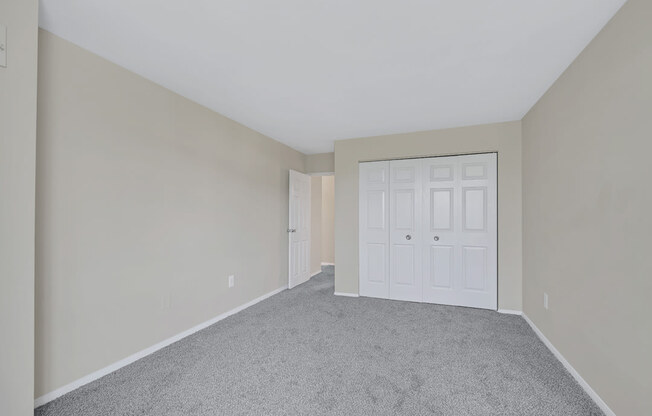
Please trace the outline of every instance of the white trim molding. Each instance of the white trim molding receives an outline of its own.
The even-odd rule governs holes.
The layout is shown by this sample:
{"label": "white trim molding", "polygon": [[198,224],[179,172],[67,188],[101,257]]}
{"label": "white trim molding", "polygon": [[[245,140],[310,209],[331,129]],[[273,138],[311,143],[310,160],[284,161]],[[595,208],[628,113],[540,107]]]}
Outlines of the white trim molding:
{"label": "white trim molding", "polygon": [[350,297],[356,298],[360,296],[358,294],[342,292],[334,292],[334,294],[335,296]]}
{"label": "white trim molding", "polygon": [[322,272],[321,270],[313,272],[312,272],[310,277],[312,278],[313,277]]}
{"label": "white trim molding", "polygon": [[333,263],[329,263],[323,262],[322,261],[321,266],[335,266],[335,264]]}
{"label": "white trim molding", "polygon": [[519,315],[523,315],[522,311],[516,310],[502,309],[498,309],[498,311],[497,312],[502,314]]}
{"label": "white trim molding", "polygon": [[554,346],[527,316],[523,312],[522,316],[535,333],[559,361],[563,364],[566,369],[575,379],[579,384],[607,416],[617,416],[600,397],[581,376],[565,358]]}
{"label": "white trim molding", "polygon": [[108,366],[94,372],[35,399],[34,405],[35,409],[61,396],[87,384],[115,371],[151,354],[171,344],[197,332],[213,324],[239,312],[287,289],[287,285],[272,291],[244,304],[197,325],[187,330],[177,334],[143,350],[129,356]]}

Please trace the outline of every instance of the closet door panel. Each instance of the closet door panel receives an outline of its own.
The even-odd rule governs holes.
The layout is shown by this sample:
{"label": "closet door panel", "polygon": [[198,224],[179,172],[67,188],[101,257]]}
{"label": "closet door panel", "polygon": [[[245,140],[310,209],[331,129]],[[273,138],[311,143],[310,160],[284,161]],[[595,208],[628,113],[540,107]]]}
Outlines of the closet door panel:
{"label": "closet door panel", "polygon": [[359,286],[359,294],[363,296],[385,298],[389,298],[389,162],[369,162],[359,164]]}
{"label": "closet door panel", "polygon": [[423,199],[423,210],[424,226],[422,251],[423,255],[423,302],[493,309],[497,309],[497,217],[496,154],[480,154],[424,159],[422,169],[423,193],[430,196]]}
{"label": "closet door panel", "polygon": [[422,218],[421,211],[422,189],[421,182],[421,160],[406,160],[390,161],[390,231],[389,235],[390,245],[390,299],[414,301],[420,302],[422,298],[421,241]]}
{"label": "closet door panel", "polygon": [[460,212],[462,228],[458,236],[461,257],[459,261],[461,269],[459,274],[458,299],[458,304],[466,306],[497,310],[497,155],[493,153],[463,156],[459,158],[459,169],[460,173],[459,184],[462,196],[462,206]]}
{"label": "closet door panel", "polygon": [[461,202],[459,187],[459,166],[455,157],[438,157],[423,160],[422,170],[423,186],[423,193],[430,196],[422,200],[423,207],[424,227],[422,251],[424,256],[423,263],[423,302],[456,305],[456,296],[458,285],[458,274],[460,270],[459,260],[460,256],[457,235],[461,225],[458,213]]}

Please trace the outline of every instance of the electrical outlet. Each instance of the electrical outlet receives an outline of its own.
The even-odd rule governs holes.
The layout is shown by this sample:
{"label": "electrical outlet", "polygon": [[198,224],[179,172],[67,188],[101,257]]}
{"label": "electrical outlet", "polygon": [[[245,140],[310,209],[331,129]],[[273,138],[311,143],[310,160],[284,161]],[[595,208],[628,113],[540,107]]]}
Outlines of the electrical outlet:
{"label": "electrical outlet", "polygon": [[234,287],[234,279],[235,279],[234,275],[230,275],[229,277],[228,275],[228,287],[230,288]]}
{"label": "electrical outlet", "polygon": [[548,309],[548,294],[546,293],[544,293],[543,300],[543,305],[546,310]]}

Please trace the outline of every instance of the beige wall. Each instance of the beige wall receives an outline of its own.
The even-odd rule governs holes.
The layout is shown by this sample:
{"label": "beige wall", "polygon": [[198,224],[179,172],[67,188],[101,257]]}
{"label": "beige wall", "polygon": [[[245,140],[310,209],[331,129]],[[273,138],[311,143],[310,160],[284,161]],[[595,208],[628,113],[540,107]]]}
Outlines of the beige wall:
{"label": "beige wall", "polygon": [[[652,414],[652,277],[652,257],[650,253],[652,194],[650,183],[652,176],[652,67],[652,4],[649,0],[630,0],[559,79],[523,120],[524,268],[524,310],[529,317],[616,414],[621,416]],[[549,294],[549,310],[543,308],[543,292]]]}
{"label": "beige wall", "polygon": [[334,172],[334,153],[324,153],[320,154],[314,154],[306,156],[306,172],[311,173],[330,173]]}
{"label": "beige wall", "polygon": [[335,141],[335,165],[336,177],[335,200],[335,256],[337,263],[335,278],[335,291],[358,294],[358,162],[399,158],[445,155],[498,151],[498,180],[499,242],[498,262],[499,266],[498,303],[501,309],[522,310],[522,287],[521,192],[521,122],[495,124],[358,139]]}
{"label": "beige wall", "polygon": [[[48,33],[41,31],[39,60],[37,210],[37,304],[36,397],[53,390],[244,303],[287,284],[288,169],[304,171],[304,155],[228,119]],[[227,275],[235,274],[235,287],[228,290]]]}
{"label": "beige wall", "polygon": [[312,176],[311,179],[311,259],[311,275],[321,271],[322,231],[322,176]]}
{"label": "beige wall", "polygon": [[24,416],[33,414],[34,352],[34,252],[35,171],[38,15],[38,2],[34,0],[2,0],[0,4],[0,23],[7,26],[7,67],[0,67],[0,415]]}
{"label": "beige wall", "polygon": [[335,242],[334,239],[334,192],[335,176],[322,176],[322,208],[321,213],[322,217],[321,226],[321,263],[334,263]]}

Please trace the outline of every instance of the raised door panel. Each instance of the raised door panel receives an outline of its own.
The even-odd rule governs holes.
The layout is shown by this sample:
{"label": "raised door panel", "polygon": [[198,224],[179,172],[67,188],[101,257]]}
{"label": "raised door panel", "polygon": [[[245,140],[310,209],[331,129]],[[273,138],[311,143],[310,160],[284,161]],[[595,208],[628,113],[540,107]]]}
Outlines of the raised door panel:
{"label": "raised door panel", "polygon": [[292,242],[290,252],[291,257],[290,266],[290,280],[296,281],[299,275],[300,267],[299,261],[300,257],[300,242]]}
{"label": "raised door panel", "polygon": [[435,161],[434,158],[425,160],[427,172],[426,171],[427,178],[425,183],[432,182],[436,182],[447,181],[449,182],[454,180],[455,167],[455,163],[448,158],[437,158],[442,160]]}
{"label": "raised door panel", "polygon": [[390,163],[392,171],[392,183],[395,184],[405,183],[409,184],[413,184],[415,181],[417,173],[417,165],[409,166],[397,166],[396,163],[404,164],[407,163],[411,163],[411,161],[406,162],[400,161],[392,161]]}
{"label": "raised door panel", "polygon": [[[294,233],[289,233],[290,249],[289,269],[290,275],[288,284],[290,285],[299,280],[300,270],[300,240],[296,240]],[[289,226],[292,230],[294,224],[298,224],[299,220],[300,200],[299,190],[295,183],[291,190],[290,209],[290,217]]]}
{"label": "raised door panel", "polygon": [[464,246],[462,250],[463,280],[463,289],[470,290],[482,291],[486,290],[487,282],[487,247],[470,247]]}
{"label": "raised door panel", "polygon": [[399,244],[393,244],[392,247],[393,252],[392,263],[392,270],[394,278],[393,284],[400,285],[414,286],[415,282],[415,248],[413,245]]}
{"label": "raised door panel", "polygon": [[367,279],[369,282],[382,284],[388,281],[387,272],[385,265],[387,262],[386,254],[388,245],[380,243],[367,243],[367,255],[365,260],[367,264]]}
{"label": "raised door panel", "polygon": [[487,191],[486,187],[466,187],[462,189],[463,201],[463,207],[462,211],[463,219],[463,231],[486,231],[487,213]]}
{"label": "raised door panel", "polygon": [[309,277],[310,269],[309,271],[310,256],[309,241],[302,241],[300,245],[300,256],[301,270],[301,274]]}
{"label": "raised door panel", "polygon": [[[480,161],[476,162],[462,162],[462,180],[470,180],[487,179],[487,174],[489,167],[488,168],[489,163],[486,161]],[[476,157],[476,155],[471,155],[472,158]]]}
{"label": "raised door panel", "polygon": [[415,189],[395,189],[392,194],[394,199],[393,213],[394,221],[394,226],[396,230],[411,231],[416,229],[415,218],[416,205],[415,194]]}
{"label": "raised door panel", "polygon": [[388,172],[387,162],[379,162],[375,163],[371,162],[372,163],[366,163],[361,171],[365,173],[361,175],[361,179],[365,184],[369,186],[378,185],[386,185],[387,183]]}
{"label": "raised door panel", "polygon": [[437,289],[453,290],[453,285],[455,273],[454,258],[454,246],[429,246],[428,264],[429,268],[427,276],[429,277],[426,281],[430,288]]}
{"label": "raised door panel", "polygon": [[370,230],[374,229],[377,230],[386,230],[386,202],[387,196],[385,190],[369,190],[366,195],[367,206],[366,213],[366,227]]}
{"label": "raised door panel", "polygon": [[454,227],[454,214],[453,216],[455,190],[452,188],[430,188],[430,199],[428,209],[426,212],[429,212],[429,222],[431,231],[452,231]]}

